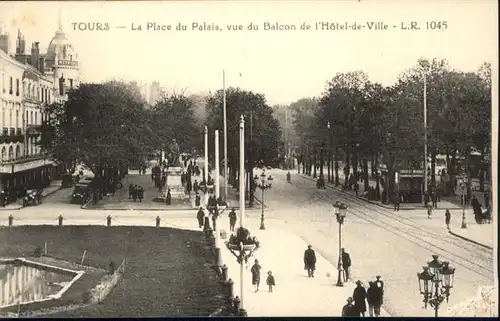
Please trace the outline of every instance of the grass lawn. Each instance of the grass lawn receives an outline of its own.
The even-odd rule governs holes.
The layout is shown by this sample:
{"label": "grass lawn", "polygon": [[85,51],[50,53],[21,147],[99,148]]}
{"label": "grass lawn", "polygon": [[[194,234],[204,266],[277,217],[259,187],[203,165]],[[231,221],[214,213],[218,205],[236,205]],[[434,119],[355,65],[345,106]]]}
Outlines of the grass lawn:
{"label": "grass lawn", "polygon": [[123,278],[117,286],[102,303],[72,311],[57,313],[52,317],[111,317],[156,316],[208,316],[223,304],[221,299],[215,297],[223,291],[213,271],[206,265],[203,232],[188,231],[169,228],[78,226],[57,227],[53,226],[21,226],[0,229],[0,257],[31,257],[36,246],[43,246],[47,241],[48,255],[73,262],[80,262],[82,253],[87,250],[84,264],[106,269],[110,261],[114,261],[118,266],[126,256],[125,272]]}

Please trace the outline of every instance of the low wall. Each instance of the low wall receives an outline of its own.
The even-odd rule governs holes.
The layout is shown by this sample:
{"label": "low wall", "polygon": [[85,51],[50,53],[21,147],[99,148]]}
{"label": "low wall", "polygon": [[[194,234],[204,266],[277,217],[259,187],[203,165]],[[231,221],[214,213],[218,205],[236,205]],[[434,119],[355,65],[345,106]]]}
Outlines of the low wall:
{"label": "low wall", "polygon": [[119,282],[124,272],[125,264],[125,258],[117,269],[116,269],[113,274],[105,277],[104,280],[95,287],[90,291],[90,297],[89,299],[91,304],[100,303],[111,291]]}

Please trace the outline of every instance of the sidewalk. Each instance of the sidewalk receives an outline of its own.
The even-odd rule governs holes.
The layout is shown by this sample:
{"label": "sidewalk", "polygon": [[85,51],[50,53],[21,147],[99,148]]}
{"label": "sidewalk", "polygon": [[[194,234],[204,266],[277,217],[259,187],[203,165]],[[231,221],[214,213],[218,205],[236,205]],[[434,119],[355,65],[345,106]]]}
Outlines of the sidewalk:
{"label": "sidewalk", "polygon": [[[358,193],[360,199],[365,201],[387,209],[392,209],[394,208],[393,204],[384,204],[380,201],[371,200],[361,197],[364,191],[364,183],[359,183],[360,189]],[[354,196],[357,194],[353,191],[348,190],[344,190],[340,187],[344,184],[344,179],[339,177],[339,181],[341,185],[336,186],[332,183],[325,182],[326,186],[337,190],[350,195]],[[400,203],[400,210],[408,210],[423,209],[425,204],[412,203]],[[448,201],[441,199],[438,203],[438,207],[444,208],[455,209],[461,209],[461,207]],[[298,174],[304,178],[316,182],[316,179],[304,174]],[[372,180],[369,181],[371,187],[372,186],[375,187],[377,183]]]}
{"label": "sidewalk", "polygon": [[458,237],[477,244],[490,249],[493,249],[495,245],[498,241],[496,237],[497,233],[496,228],[497,224],[493,221],[489,224],[478,224],[473,221],[467,223],[467,228],[464,229],[460,228],[452,229],[449,231],[451,235]]}
{"label": "sidewalk", "polygon": [[[251,229],[251,234],[257,237],[261,244],[261,248],[255,252],[253,257],[249,260],[244,272],[245,279],[243,296],[244,308],[250,317],[270,317],[287,316],[291,317],[330,316],[341,316],[341,312],[347,298],[352,295],[355,285],[351,282],[346,283],[344,287],[336,287],[337,271],[329,262],[316,252],[317,260],[315,278],[308,278],[303,263],[303,255],[307,245],[301,238],[289,232],[273,227],[273,230],[265,230]],[[227,240],[221,240],[221,252],[223,263],[227,265],[229,276],[234,282],[234,293],[241,298],[240,281],[240,267],[235,258],[229,251],[222,242]],[[258,259],[261,266],[261,282],[259,292],[255,293],[251,283],[252,279],[250,269],[255,259]],[[270,269],[273,273],[276,283],[273,293],[269,293],[266,283],[267,273]],[[385,311],[381,311],[383,316],[389,316]],[[228,227],[224,225],[223,228],[227,231]],[[368,282],[364,281],[365,287]]]}
{"label": "sidewalk", "polygon": [[[42,194],[42,198],[46,197],[58,191],[62,188],[62,181],[60,180],[53,180],[49,186],[44,188]],[[22,199],[18,199],[15,203],[11,203],[5,206],[4,208],[0,207],[0,211],[15,210],[19,210],[23,208]]]}
{"label": "sidewalk", "polygon": [[[456,196],[451,196],[441,197],[440,203],[442,207],[453,209],[461,208],[461,192],[458,188],[455,190]],[[472,179],[472,195],[475,195],[478,200],[483,206],[485,209],[484,193],[479,191],[479,179]],[[423,207],[423,204],[407,203],[400,203],[400,210],[413,209]],[[341,170],[345,164],[339,163],[340,168],[339,171],[339,181],[342,186],[345,183],[344,174]],[[373,201],[364,199],[365,200],[386,208],[392,207],[392,204],[384,204],[379,201]],[[327,167],[325,167],[323,173],[327,185],[330,185],[337,189],[341,190],[341,186],[335,187],[333,183],[327,183]],[[358,195],[362,195],[364,191],[364,182],[358,182],[360,190]],[[376,181],[370,177],[369,182],[370,187],[376,187]],[[317,180],[305,174],[298,174],[301,176],[315,181]],[[491,184],[485,181],[485,188],[491,188]],[[440,183],[440,177],[436,175],[436,183]],[[355,195],[355,191],[344,191],[344,192]],[[350,174],[354,173],[352,166],[350,169]],[[320,172],[318,167],[316,174],[317,173],[318,178]],[[297,170],[293,171],[297,173]]]}

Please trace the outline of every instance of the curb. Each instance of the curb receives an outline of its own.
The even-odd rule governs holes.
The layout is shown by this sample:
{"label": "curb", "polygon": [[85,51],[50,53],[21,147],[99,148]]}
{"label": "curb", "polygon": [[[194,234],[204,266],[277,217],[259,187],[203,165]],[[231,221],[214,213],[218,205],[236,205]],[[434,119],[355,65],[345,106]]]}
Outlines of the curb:
{"label": "curb", "polygon": [[[357,198],[361,200],[371,204],[376,205],[385,209],[391,209],[392,211],[393,207],[391,206],[387,206],[374,201],[369,200],[364,198],[359,197]],[[333,189],[345,194],[355,197],[355,196],[350,194],[350,193],[343,190],[337,187],[333,186],[329,183],[325,183],[325,186],[329,188]],[[400,211],[409,210],[425,209],[425,207],[421,206],[423,207],[400,207]],[[298,174],[302,177],[311,181],[314,181],[314,178],[309,177],[304,174]],[[448,207],[448,209],[453,210],[462,209],[462,207]]]}
{"label": "curb", "polygon": [[477,245],[481,246],[490,250],[493,250],[492,246],[486,245],[471,239],[458,234],[453,232],[450,229],[449,233],[454,236],[472,243]]}

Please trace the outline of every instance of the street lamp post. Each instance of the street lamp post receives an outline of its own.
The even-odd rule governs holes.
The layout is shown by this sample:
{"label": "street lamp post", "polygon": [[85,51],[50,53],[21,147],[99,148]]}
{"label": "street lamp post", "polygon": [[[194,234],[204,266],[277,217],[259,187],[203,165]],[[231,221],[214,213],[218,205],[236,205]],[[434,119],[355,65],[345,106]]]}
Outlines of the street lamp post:
{"label": "street lamp post", "polygon": [[341,235],[342,230],[342,226],[347,213],[347,205],[338,201],[334,204],[333,205],[334,209],[336,218],[339,228],[339,247],[338,270],[338,277],[336,286],[341,287],[343,287],[342,274],[343,269],[342,252],[342,233]]}
{"label": "street lamp post", "polygon": [[444,300],[448,301],[450,295],[450,291],[453,287],[455,268],[451,268],[448,262],[441,262],[438,255],[432,255],[433,260],[427,263],[427,266],[423,266],[423,272],[417,274],[419,282],[419,288],[420,294],[422,294],[424,298],[423,302],[426,310],[428,303],[434,310],[436,318],[438,316],[439,307]]}
{"label": "street lamp post", "polygon": [[262,190],[261,209],[262,209],[261,216],[260,230],[265,230],[264,217],[264,191],[268,189],[271,189],[273,179],[271,175],[270,175],[266,178],[265,170],[263,170],[260,176],[260,181],[259,183],[259,178],[256,174],[254,178],[256,188],[257,187]]}
{"label": "street lamp post", "polygon": [[462,219],[461,228],[463,229],[467,228],[465,213],[466,205],[465,194],[465,190],[466,186],[464,181],[463,179],[459,179],[458,183],[461,188],[462,196]]}

